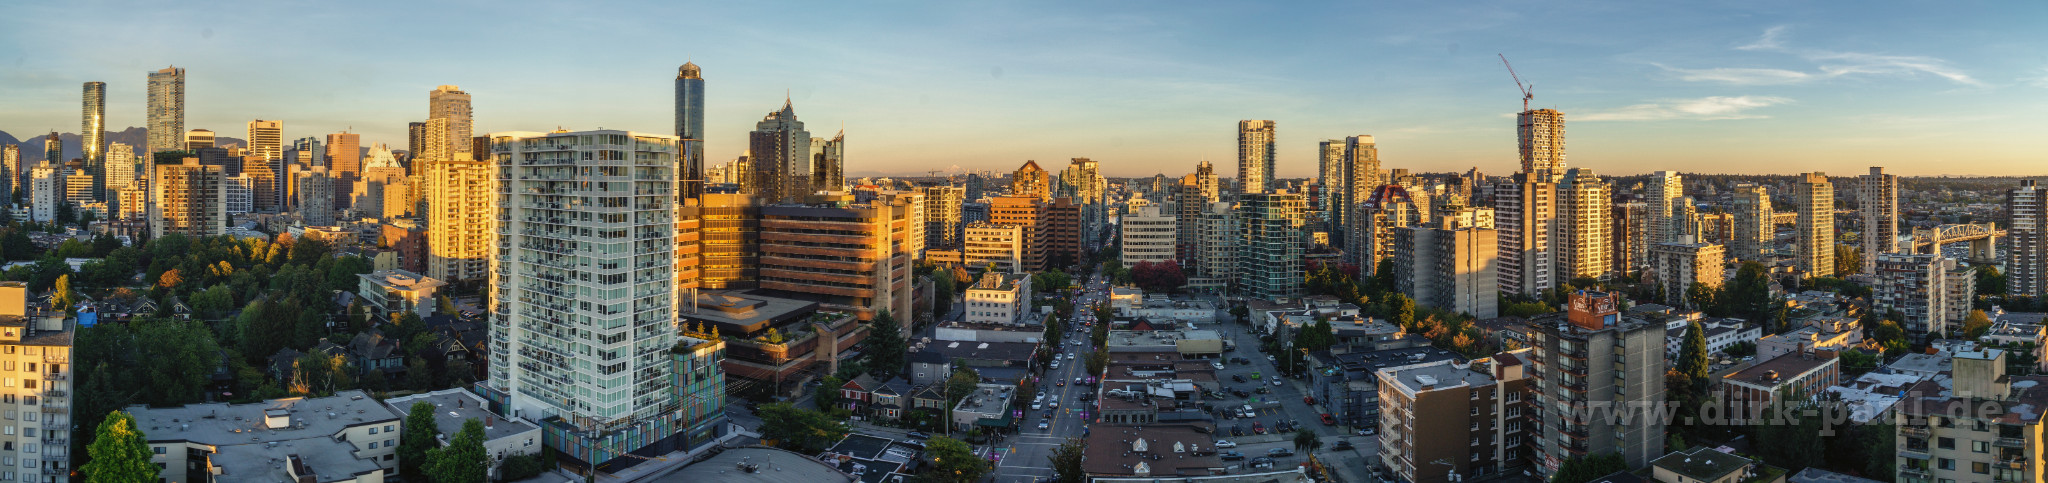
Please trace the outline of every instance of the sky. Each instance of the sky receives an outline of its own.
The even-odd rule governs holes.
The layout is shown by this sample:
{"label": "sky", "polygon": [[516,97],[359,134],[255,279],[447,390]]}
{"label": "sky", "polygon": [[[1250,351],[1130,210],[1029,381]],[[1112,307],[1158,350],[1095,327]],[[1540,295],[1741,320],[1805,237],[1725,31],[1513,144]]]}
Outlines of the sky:
{"label": "sky", "polygon": [[749,130],[787,97],[815,137],[829,137],[844,126],[848,175],[923,175],[930,171],[1010,170],[1033,158],[1055,170],[1069,157],[1095,158],[1107,176],[1180,176],[1207,159],[1226,177],[1235,174],[1237,120],[1276,120],[1280,177],[1314,176],[1318,141],[1362,134],[1376,135],[1384,168],[1505,174],[1517,169],[1513,122],[1522,97],[1499,56],[1504,54],[1535,95],[1532,105],[1566,113],[1568,164],[1618,176],[1665,170],[1707,173],[1859,173],[1874,165],[1906,175],[2042,175],[2048,171],[2048,11],[2048,2],[1622,2],[1477,0],[1464,2],[782,2],[277,2],[46,2],[12,4],[0,22],[0,93],[0,128],[23,138],[51,129],[77,131],[81,82],[107,81],[109,130],[144,125],[146,73],[171,65],[187,68],[187,126],[240,137],[251,119],[282,119],[288,139],[349,130],[402,150],[407,123],[424,119],[430,89],[456,84],[474,96],[476,132],[611,128],[672,135],[674,71],[687,60],[702,65],[707,88],[707,157],[714,165],[741,154]]}

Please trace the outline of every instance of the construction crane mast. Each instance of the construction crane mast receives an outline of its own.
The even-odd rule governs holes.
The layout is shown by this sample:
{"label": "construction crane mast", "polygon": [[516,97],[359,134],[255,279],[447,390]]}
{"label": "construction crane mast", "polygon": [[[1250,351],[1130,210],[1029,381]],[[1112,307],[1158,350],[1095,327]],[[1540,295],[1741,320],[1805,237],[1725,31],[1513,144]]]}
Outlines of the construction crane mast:
{"label": "construction crane mast", "polygon": [[1533,97],[1533,84],[1525,85],[1520,81],[1518,76],[1513,70],[1511,65],[1503,54],[1499,54],[1504,65],[1510,73],[1522,95],[1522,99],[1524,106],[1524,111],[1529,110],[1529,102]]}

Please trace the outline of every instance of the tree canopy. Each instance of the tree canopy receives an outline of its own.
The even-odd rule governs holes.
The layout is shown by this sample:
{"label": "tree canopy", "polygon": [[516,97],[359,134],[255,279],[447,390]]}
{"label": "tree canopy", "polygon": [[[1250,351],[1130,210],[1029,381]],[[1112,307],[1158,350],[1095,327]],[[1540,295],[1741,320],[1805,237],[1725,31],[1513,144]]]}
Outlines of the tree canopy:
{"label": "tree canopy", "polygon": [[488,481],[487,474],[491,460],[483,445],[485,438],[485,428],[481,421],[473,418],[465,421],[463,428],[452,437],[447,447],[429,450],[422,472],[431,481],[446,483],[483,483]]}
{"label": "tree canopy", "polygon": [[95,431],[96,437],[87,450],[92,460],[79,468],[87,483],[128,483],[154,481],[158,479],[158,468],[150,461],[151,453],[143,432],[137,427],[134,418],[124,411],[115,411],[105,417]]}

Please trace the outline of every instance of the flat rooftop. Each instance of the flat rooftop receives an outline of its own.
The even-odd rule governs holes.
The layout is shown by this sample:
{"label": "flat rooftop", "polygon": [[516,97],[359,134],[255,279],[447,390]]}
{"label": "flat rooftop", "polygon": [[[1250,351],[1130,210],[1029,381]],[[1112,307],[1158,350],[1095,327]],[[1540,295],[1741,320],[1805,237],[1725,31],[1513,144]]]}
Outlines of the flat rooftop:
{"label": "flat rooftop", "polygon": [[1702,446],[1685,450],[1675,451],[1653,461],[1652,465],[1698,481],[1716,481],[1732,473],[1741,471],[1745,467],[1752,463],[1749,459],[1717,451]]}
{"label": "flat rooftop", "polygon": [[[1802,375],[1832,363],[1835,359],[1819,357],[1798,353],[1788,353],[1768,360],[1760,362],[1723,377],[1724,379],[1758,384],[1775,385],[1781,382],[1792,380]],[[1763,379],[1774,372],[1778,379],[1767,381]]]}
{"label": "flat rooftop", "polygon": [[1414,394],[1428,386],[1433,390],[1446,389],[1459,386],[1478,387],[1493,385],[1494,381],[1490,375],[1471,370],[1468,366],[1459,366],[1455,360],[1438,360],[1415,365],[1390,367],[1377,370],[1384,380],[1392,382],[1405,393]]}
{"label": "flat rooftop", "polygon": [[485,432],[486,441],[509,437],[540,429],[535,425],[522,420],[510,420],[489,411],[485,400],[471,392],[461,389],[448,389],[387,400],[386,404],[396,413],[407,415],[415,402],[425,402],[435,406],[434,415],[437,428],[444,442],[460,431],[467,420],[473,419],[488,423]]}
{"label": "flat rooftop", "polygon": [[723,326],[721,333],[739,335],[750,335],[781,323],[799,319],[817,311],[818,306],[816,302],[757,294],[750,291],[699,291],[695,298],[695,309],[687,305],[678,307],[678,316],[685,322],[707,322]]}
{"label": "flat rooftop", "polygon": [[963,398],[955,410],[983,414],[996,414],[1000,416],[1002,411],[1009,407],[1009,402],[1015,395],[1016,386],[1003,384],[978,384],[973,394]]}
{"label": "flat rooftop", "polygon": [[[398,424],[402,416],[357,389],[323,398],[286,398],[257,403],[233,405],[224,403],[198,404],[172,408],[152,408],[132,405],[128,410],[151,443],[191,442],[215,446],[218,450],[212,457],[213,464],[220,467],[226,479],[285,480],[284,460],[295,453],[319,475],[319,481],[337,481],[352,478],[355,474],[382,469],[377,462],[356,458],[354,443],[335,440],[333,436],[352,426]],[[289,416],[288,426],[273,429],[266,426],[266,414]]]}
{"label": "flat rooftop", "polygon": [[1036,351],[1037,344],[1022,342],[987,342],[965,341],[935,341],[924,346],[921,350],[940,354],[950,359],[968,359],[1013,361],[1020,366]]}
{"label": "flat rooftop", "polygon": [[[760,447],[745,447],[726,450],[706,460],[686,466],[653,481],[659,483],[848,483],[856,480],[852,475],[842,472],[825,462],[789,451]],[[758,465],[758,471],[747,472],[742,465]]]}

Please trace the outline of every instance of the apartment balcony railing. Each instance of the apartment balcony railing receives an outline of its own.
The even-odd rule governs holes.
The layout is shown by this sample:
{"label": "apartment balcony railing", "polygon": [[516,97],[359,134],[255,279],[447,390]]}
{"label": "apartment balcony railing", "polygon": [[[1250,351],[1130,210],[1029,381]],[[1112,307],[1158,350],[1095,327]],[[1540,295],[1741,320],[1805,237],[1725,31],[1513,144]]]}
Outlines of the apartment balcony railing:
{"label": "apartment balcony railing", "polygon": [[1914,437],[1925,438],[1930,437],[1930,430],[1926,427],[1902,426],[1898,428],[1902,435]]}
{"label": "apartment balcony railing", "polygon": [[2023,438],[2013,437],[2001,437],[1996,439],[1993,443],[1995,446],[2011,448],[2019,448],[2023,449],[2026,447],[2026,443]]}

